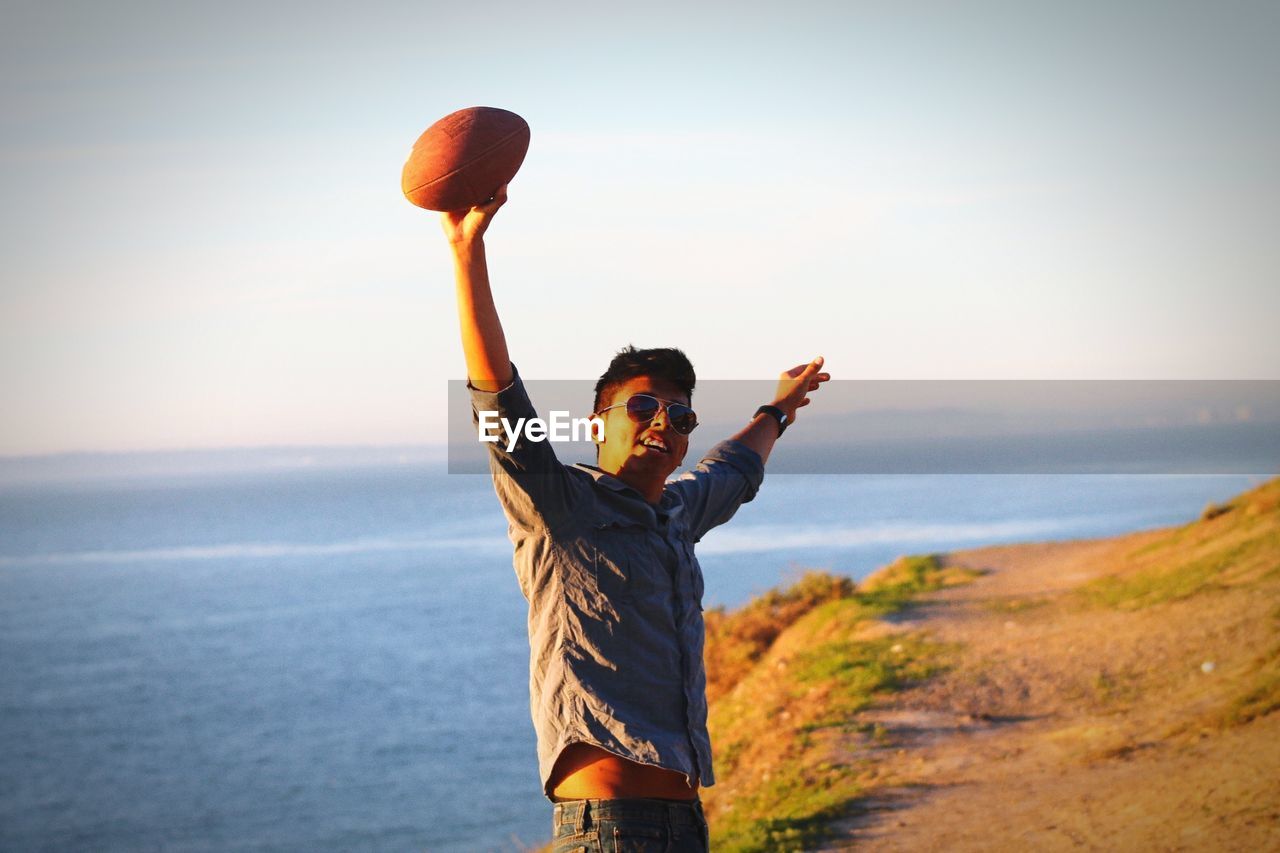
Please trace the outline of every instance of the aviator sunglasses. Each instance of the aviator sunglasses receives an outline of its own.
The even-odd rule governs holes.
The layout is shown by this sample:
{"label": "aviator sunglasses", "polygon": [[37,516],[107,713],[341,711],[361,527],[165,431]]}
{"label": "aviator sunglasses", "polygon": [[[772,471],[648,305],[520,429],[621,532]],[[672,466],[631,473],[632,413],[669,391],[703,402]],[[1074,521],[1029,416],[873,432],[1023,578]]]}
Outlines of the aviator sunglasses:
{"label": "aviator sunglasses", "polygon": [[668,421],[675,432],[682,435],[689,435],[697,426],[697,416],[692,408],[681,403],[667,402],[648,394],[634,394],[624,403],[606,407],[596,414],[603,414],[611,409],[625,407],[629,419],[637,424],[651,422],[661,410],[665,409]]}

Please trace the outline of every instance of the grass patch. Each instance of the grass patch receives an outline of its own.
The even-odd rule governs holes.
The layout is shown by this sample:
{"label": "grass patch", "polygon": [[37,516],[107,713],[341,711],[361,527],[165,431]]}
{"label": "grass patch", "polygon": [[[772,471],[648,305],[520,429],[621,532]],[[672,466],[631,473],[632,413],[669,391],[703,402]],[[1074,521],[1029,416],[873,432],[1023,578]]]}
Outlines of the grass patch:
{"label": "grass patch", "polygon": [[[1245,686],[1228,705],[1215,722],[1222,728],[1240,725],[1280,710],[1280,642],[1276,642],[1253,660],[1252,675],[1246,677]],[[1280,629],[1280,607],[1271,613],[1274,628]]]}
{"label": "grass patch", "polygon": [[800,758],[793,758],[776,764],[772,770],[763,774],[751,797],[736,800],[731,811],[723,813],[712,822],[712,849],[726,853],[751,853],[755,851],[787,851],[812,849],[830,837],[827,827],[846,813],[848,800],[860,789],[853,781],[858,775],[858,766],[826,763],[811,764]]}
{"label": "grass patch", "polygon": [[904,556],[870,576],[859,589],[859,593],[867,604],[880,601],[890,605],[906,603],[919,594],[969,582],[982,575],[981,571],[959,566],[944,566],[938,554],[918,556]]}
{"label": "grass patch", "polygon": [[1103,577],[1081,587],[1080,594],[1088,603],[1125,610],[1136,610],[1162,603],[1180,600],[1199,594],[1226,587],[1237,568],[1262,560],[1270,560],[1272,564],[1265,570],[1269,574],[1275,571],[1275,556],[1280,549],[1280,531],[1270,531],[1192,558],[1180,554],[1163,563],[1125,575]]}
{"label": "grass patch", "polygon": [[[717,785],[703,793],[717,851],[768,851],[810,849],[827,837],[827,826],[844,814],[863,789],[866,764],[849,758],[849,737],[874,749],[886,744],[887,731],[858,721],[855,715],[878,697],[942,670],[947,664],[949,648],[914,635],[866,637],[868,620],[904,607],[918,594],[968,580],[977,573],[943,566],[937,557],[902,558],[856,589],[847,580],[811,573],[790,589],[770,593],[731,613],[719,613],[716,632],[708,631],[708,678],[722,685],[732,682],[737,688],[723,689],[711,708],[710,728],[716,752]],[[733,675],[713,673],[712,666],[728,664]],[[741,644],[742,648],[716,648],[724,644]]]}
{"label": "grass patch", "polygon": [[1280,643],[1276,643],[1254,659],[1252,666],[1238,677],[1239,683],[1227,698],[1214,709],[1171,727],[1164,735],[1169,737],[1227,729],[1245,724],[1280,710]]}
{"label": "grass patch", "polygon": [[705,662],[708,678],[707,693],[709,703],[727,692],[745,676],[784,630],[822,604],[852,598],[856,586],[851,579],[816,571],[804,573],[800,580],[785,590],[773,590],[753,599],[741,608],[728,614],[722,606],[705,612],[706,636]]}
{"label": "grass patch", "polygon": [[1080,589],[1079,596],[1087,603],[1131,611],[1239,584],[1280,576],[1280,478],[1271,480],[1227,502],[1207,505],[1199,520],[1164,532],[1160,536],[1126,555],[1118,575],[1098,579]]}
{"label": "grass patch", "polygon": [[897,690],[943,671],[947,665],[947,648],[918,636],[894,636],[870,640],[828,642],[806,651],[795,658],[792,671],[797,697],[818,686],[824,697],[822,712],[806,724],[808,729],[857,726],[852,715],[870,705],[876,695]]}

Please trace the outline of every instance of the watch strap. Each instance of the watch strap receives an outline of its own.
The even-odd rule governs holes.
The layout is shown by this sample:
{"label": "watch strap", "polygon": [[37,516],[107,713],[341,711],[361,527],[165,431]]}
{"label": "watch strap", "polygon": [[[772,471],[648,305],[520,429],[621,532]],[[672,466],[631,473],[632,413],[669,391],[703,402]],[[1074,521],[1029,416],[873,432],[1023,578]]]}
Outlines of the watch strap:
{"label": "watch strap", "polygon": [[765,414],[772,417],[777,421],[779,430],[778,434],[780,438],[789,424],[789,419],[783,410],[776,406],[772,405],[762,405],[756,411],[753,417]]}

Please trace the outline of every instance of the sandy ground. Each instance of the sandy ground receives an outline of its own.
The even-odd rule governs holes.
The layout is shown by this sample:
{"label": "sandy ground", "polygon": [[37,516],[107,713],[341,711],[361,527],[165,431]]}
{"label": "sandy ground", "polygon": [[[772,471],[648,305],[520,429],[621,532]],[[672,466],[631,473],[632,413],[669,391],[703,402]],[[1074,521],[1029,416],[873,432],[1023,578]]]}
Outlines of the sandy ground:
{"label": "sandy ground", "polygon": [[951,554],[947,562],[986,571],[974,584],[933,593],[923,606],[877,630],[921,632],[955,647],[956,665],[942,676],[900,693],[862,717],[883,727],[877,736],[849,736],[843,757],[867,762],[872,785],[830,849],[887,850],[1280,850],[1280,712],[1227,728],[1205,722],[1240,690],[1260,649],[1274,644],[1280,589],[1275,581],[1220,590],[1131,612],[1085,605],[1072,589],[1114,569],[1161,534],[1154,531],[1108,540],[987,548]]}

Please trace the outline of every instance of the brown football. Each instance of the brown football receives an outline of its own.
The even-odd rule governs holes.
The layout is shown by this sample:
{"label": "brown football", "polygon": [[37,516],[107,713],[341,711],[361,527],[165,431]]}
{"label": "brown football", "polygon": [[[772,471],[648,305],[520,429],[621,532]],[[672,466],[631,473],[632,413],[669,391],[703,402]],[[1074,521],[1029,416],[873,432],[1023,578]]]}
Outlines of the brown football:
{"label": "brown football", "polygon": [[521,166],[530,142],[530,129],[524,119],[512,112],[492,107],[471,107],[451,113],[433,124],[417,139],[402,172],[402,190],[408,200],[419,207],[437,211],[461,210],[480,204],[490,198],[498,188],[512,179]]}

